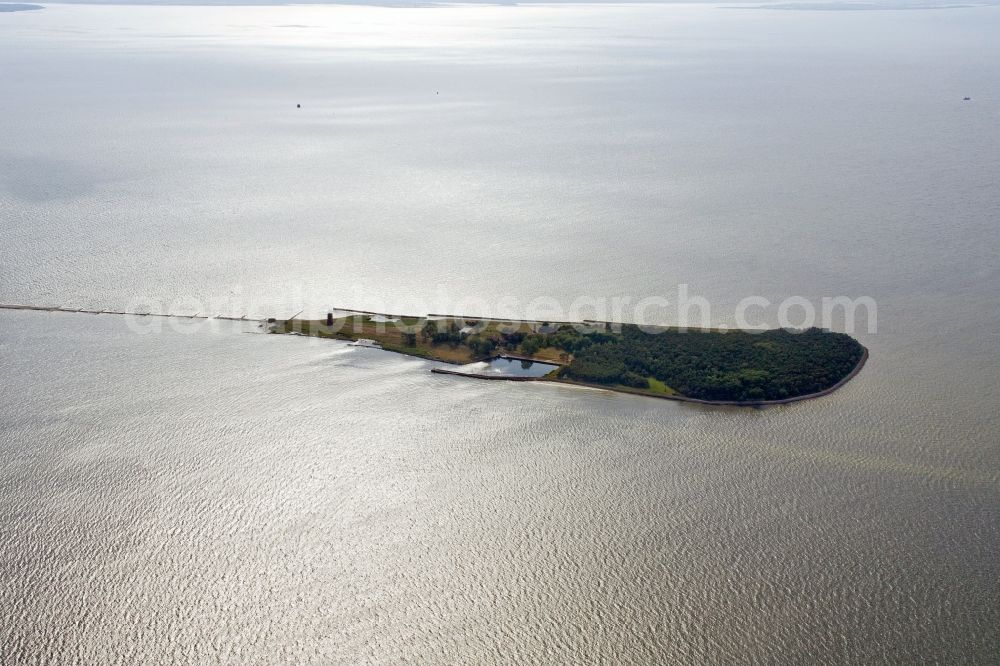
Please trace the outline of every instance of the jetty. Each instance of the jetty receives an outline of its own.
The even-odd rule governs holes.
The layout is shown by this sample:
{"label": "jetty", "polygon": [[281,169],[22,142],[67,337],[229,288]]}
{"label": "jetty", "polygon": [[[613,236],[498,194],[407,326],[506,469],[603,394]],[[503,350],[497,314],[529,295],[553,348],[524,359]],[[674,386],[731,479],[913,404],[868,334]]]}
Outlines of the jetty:
{"label": "jetty", "polygon": [[70,307],[20,304],[0,304],[0,310],[13,310],[55,313],[106,315],[133,316],[138,317],[156,317],[181,319],[242,321],[256,323],[265,321],[265,317],[252,317],[245,315],[238,317],[224,314],[214,315],[208,315],[199,313],[191,314],[153,312],[149,311],[134,311],[103,309],[94,309]]}
{"label": "jetty", "polygon": [[[702,405],[748,407],[785,405],[832,394],[858,375],[870,357],[868,350],[848,335],[820,329],[755,331],[658,327],[651,333],[632,324],[586,320],[582,322],[555,322],[437,314],[412,316],[332,308],[322,320],[298,319],[301,312],[287,318],[135,311],[24,304],[0,304],[0,310],[246,322],[258,323],[267,333],[300,335],[341,340],[449,364],[453,369],[434,367],[431,373],[502,381],[542,381],[614,391]],[[551,365],[554,369],[541,375],[479,372],[454,367],[499,359]],[[698,368],[685,361],[694,354],[701,358]],[[720,376],[728,379],[725,385],[711,384]],[[804,368],[815,373],[817,378],[803,377]],[[638,375],[632,368],[645,369]]]}

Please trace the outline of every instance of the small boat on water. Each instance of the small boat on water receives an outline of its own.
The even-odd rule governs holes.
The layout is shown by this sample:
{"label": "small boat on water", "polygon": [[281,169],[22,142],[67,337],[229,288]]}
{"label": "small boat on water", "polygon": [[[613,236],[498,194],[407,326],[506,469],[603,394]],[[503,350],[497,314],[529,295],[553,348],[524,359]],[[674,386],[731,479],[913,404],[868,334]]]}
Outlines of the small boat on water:
{"label": "small boat on water", "polygon": [[369,339],[359,339],[354,342],[350,343],[353,346],[381,349],[381,345],[377,342],[373,340]]}

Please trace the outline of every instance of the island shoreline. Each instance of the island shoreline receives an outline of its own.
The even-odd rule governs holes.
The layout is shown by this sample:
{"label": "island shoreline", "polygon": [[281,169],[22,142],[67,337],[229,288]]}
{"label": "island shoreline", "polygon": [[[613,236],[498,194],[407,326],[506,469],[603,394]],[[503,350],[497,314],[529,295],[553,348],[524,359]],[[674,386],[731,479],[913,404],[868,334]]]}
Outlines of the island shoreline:
{"label": "island shoreline", "polygon": [[[432,373],[463,377],[473,379],[520,382],[543,382],[571,386],[577,386],[618,393],[626,393],[632,395],[712,406],[763,407],[780,406],[827,396],[840,389],[861,371],[869,358],[869,349],[864,348],[863,354],[851,372],[833,385],[824,390],[798,396],[774,400],[748,401],[735,401],[709,400],[689,397],[678,393],[669,394],[647,391],[637,388],[618,386],[610,386],[563,378],[490,375],[475,373],[467,373],[441,368],[431,368]],[[540,363],[551,363],[543,360],[503,355],[492,358],[511,358]]]}
{"label": "island shoreline", "polygon": [[[554,376],[531,377],[504,375],[492,375],[460,371],[437,367],[431,369],[431,373],[492,381],[539,382],[583,387],[640,396],[708,406],[761,408],[786,405],[827,396],[838,390],[859,374],[869,359],[869,350],[859,343],[862,353],[854,368],[834,384],[824,389],[806,394],[770,400],[713,400],[686,396],[680,393],[662,393],[629,386],[601,384]],[[474,362],[490,361],[503,358],[562,366],[566,365],[549,359],[506,353],[488,355],[465,362],[459,362],[431,355],[414,353],[404,348],[381,346],[382,350],[458,367]],[[537,325],[542,322],[535,320],[522,320],[431,314],[423,318],[337,308],[336,312],[347,312],[354,316],[378,316],[400,319],[472,320],[508,323],[522,325]],[[594,320],[587,320],[583,322],[558,322],[563,325],[578,325],[585,326],[599,324],[606,326],[625,326],[623,322],[605,322]],[[338,331],[327,336],[315,336],[310,333],[302,335],[313,337],[326,337],[348,341],[354,339],[348,334]],[[729,332],[718,329],[707,329],[713,332],[723,334]],[[294,320],[284,320],[287,326]]]}
{"label": "island shoreline", "polygon": [[[786,405],[827,396],[840,389],[859,374],[869,359],[869,350],[859,343],[862,353],[854,367],[834,384],[822,390],[806,394],[771,400],[712,400],[687,396],[677,392],[665,393],[630,386],[601,384],[563,377],[548,376],[533,377],[471,373],[437,367],[431,369],[432,373],[476,379],[521,382],[540,382],[597,389],[606,391],[708,406],[755,407],[759,408]],[[188,319],[214,319],[274,326],[282,320],[285,326],[301,320],[292,319],[284,320],[216,315],[186,315],[170,313],[132,312],[18,304],[0,304],[0,309],[9,310],[51,312],[79,314],[110,314],[143,317],[172,317]],[[402,347],[381,345],[380,350],[458,367],[473,362],[490,361],[501,358],[553,365],[564,367],[565,364],[548,359],[509,353],[491,354],[465,361],[455,361],[432,354],[417,353]],[[447,320],[470,320],[474,318],[435,314],[423,318],[337,308],[334,311],[351,313],[347,316],[377,316],[426,320],[432,317]],[[325,335],[292,331],[278,331],[272,328],[270,333],[332,339],[347,342],[357,339],[347,333],[332,331]],[[474,319],[481,321],[504,322],[522,325],[537,325],[541,322],[533,320],[514,320],[478,317]],[[608,326],[625,325],[617,322],[600,322],[588,320],[584,322],[559,322],[565,325],[590,325],[598,323]]]}

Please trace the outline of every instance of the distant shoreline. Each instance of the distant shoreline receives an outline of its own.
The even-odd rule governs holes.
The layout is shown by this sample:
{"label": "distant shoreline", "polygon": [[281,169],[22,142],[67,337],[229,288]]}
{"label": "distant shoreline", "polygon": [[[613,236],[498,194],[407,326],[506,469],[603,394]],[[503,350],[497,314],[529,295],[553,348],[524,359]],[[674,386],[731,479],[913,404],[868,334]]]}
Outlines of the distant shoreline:
{"label": "distant shoreline", "polygon": [[0,13],[10,13],[22,11],[32,11],[44,9],[44,6],[32,4],[16,3],[8,3],[0,2]]}

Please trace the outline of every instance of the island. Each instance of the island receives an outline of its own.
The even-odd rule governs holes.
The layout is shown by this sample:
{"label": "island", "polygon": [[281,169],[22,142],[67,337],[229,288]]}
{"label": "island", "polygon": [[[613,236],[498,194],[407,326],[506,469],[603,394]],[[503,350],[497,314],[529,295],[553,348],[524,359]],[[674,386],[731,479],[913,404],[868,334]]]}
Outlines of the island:
{"label": "island", "polygon": [[[816,328],[801,330],[774,330],[687,329],[592,321],[574,322],[518,321],[438,315],[415,317],[353,311],[330,312],[325,320],[294,319],[266,321],[268,332],[338,339],[460,366],[456,369],[434,368],[435,372],[484,379],[559,382],[703,404],[758,406],[788,403],[829,394],[845,384],[861,370],[868,357],[867,349],[849,335]],[[488,374],[480,369],[498,359],[519,361],[525,369],[536,363],[547,369],[541,374]]]}

